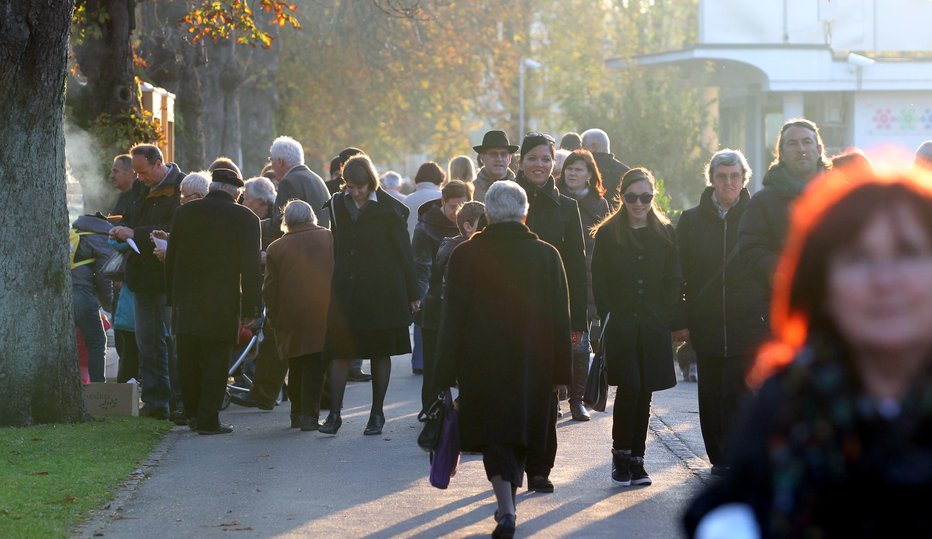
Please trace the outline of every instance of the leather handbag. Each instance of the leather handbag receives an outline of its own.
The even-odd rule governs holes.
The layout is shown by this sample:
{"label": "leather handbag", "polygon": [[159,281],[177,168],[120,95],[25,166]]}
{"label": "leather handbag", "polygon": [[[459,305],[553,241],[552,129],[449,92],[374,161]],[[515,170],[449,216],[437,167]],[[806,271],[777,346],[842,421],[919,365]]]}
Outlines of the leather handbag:
{"label": "leather handbag", "polygon": [[446,489],[449,485],[451,478],[455,476],[460,459],[460,437],[458,421],[458,412],[455,408],[450,390],[446,390],[442,400],[443,412],[442,425],[439,442],[436,448],[431,454],[431,461],[429,481],[432,486],[439,489]]}
{"label": "leather handbag", "polygon": [[583,395],[583,402],[595,411],[604,412],[607,404],[608,390],[608,382],[605,358],[605,343],[606,331],[611,316],[609,313],[606,317],[602,330],[602,337],[599,342],[599,348],[593,359],[587,378],[586,386]]}
{"label": "leather handbag", "polygon": [[430,452],[434,451],[437,447],[439,443],[444,419],[444,398],[447,392],[440,393],[436,399],[427,410],[423,427],[418,439],[418,446],[425,451]]}

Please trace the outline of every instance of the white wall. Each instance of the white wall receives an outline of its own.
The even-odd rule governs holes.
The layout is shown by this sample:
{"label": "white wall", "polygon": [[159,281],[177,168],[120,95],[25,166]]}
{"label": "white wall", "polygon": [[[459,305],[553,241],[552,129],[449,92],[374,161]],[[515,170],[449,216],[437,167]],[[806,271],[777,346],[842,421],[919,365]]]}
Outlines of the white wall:
{"label": "white wall", "polygon": [[829,45],[835,50],[919,51],[932,49],[932,2],[924,0],[700,0],[700,42],[705,43],[746,44],[772,44]]}

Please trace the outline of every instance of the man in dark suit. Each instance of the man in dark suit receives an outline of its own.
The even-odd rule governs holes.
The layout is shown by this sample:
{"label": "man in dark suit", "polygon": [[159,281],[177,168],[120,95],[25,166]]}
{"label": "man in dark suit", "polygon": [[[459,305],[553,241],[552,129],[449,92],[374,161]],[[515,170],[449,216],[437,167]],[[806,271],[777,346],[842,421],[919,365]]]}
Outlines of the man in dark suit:
{"label": "man in dark suit", "polygon": [[185,175],[175,163],[164,163],[163,154],[157,146],[149,144],[138,144],[130,150],[132,168],[144,186],[119,226],[110,229],[110,237],[120,241],[132,239],[138,249],[130,253],[125,270],[125,284],[135,292],[135,307],[136,339],[139,352],[139,374],[142,379],[142,400],[144,404],[139,415],[161,419],[167,419],[173,395],[170,373],[170,361],[168,332],[170,313],[166,303],[164,267],[153,253],[154,245],[149,235],[156,230],[171,232],[173,214],[180,204],[180,184]]}
{"label": "man in dark suit", "polygon": [[261,290],[260,265],[260,226],[258,217],[249,209],[235,203],[245,182],[234,170],[219,168],[213,171],[210,191],[206,197],[181,207],[176,213],[165,261],[166,291],[173,310],[172,321],[177,341],[183,398],[189,425],[200,434],[218,434],[232,432],[232,427],[219,423],[219,412],[225,392],[229,357],[239,335],[240,322],[254,328],[259,310]]}
{"label": "man in dark suit", "polygon": [[613,210],[618,208],[620,201],[617,195],[617,189],[622,177],[631,168],[619,161],[610,152],[610,140],[606,132],[599,129],[588,129],[582,135],[582,147],[592,153],[600,173],[605,191],[605,198]]}
{"label": "man in dark suit", "polygon": [[278,183],[277,190],[277,195],[271,217],[271,227],[279,238],[282,234],[280,229],[283,208],[289,200],[296,199],[302,200],[311,205],[319,221],[319,226],[329,228],[329,213],[323,211],[323,204],[331,198],[324,181],[304,164],[304,154],[302,145],[293,138],[283,136],[275,139],[270,149],[270,162]]}

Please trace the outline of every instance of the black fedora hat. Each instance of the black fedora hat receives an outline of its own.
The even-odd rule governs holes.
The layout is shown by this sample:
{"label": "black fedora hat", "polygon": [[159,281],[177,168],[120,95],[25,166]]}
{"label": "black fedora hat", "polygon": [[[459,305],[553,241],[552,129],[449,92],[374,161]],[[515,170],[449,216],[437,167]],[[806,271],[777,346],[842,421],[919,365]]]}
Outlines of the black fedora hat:
{"label": "black fedora hat", "polygon": [[519,146],[510,144],[506,132],[499,130],[492,130],[485,133],[483,140],[481,145],[475,146],[473,148],[477,153],[481,153],[485,150],[491,148],[505,148],[512,154],[518,152]]}
{"label": "black fedora hat", "polygon": [[238,187],[244,187],[244,182],[239,174],[234,170],[226,168],[218,168],[213,170],[212,175],[212,181],[229,184]]}

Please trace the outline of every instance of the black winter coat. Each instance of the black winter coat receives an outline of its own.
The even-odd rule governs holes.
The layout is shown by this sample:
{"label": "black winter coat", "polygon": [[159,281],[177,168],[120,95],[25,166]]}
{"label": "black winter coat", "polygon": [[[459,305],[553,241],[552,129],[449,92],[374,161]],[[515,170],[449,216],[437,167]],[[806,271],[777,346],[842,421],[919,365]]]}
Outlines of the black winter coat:
{"label": "black winter coat", "polygon": [[714,509],[728,503],[746,503],[753,511],[764,538],[932,537],[932,518],[925,512],[924,501],[932,498],[932,373],[925,371],[899,402],[898,412],[890,418],[880,413],[877,401],[866,394],[857,375],[837,350],[826,350],[818,345],[806,348],[784,371],[770,378],[755,395],[735,431],[728,456],[729,474],[695,499],[685,516],[687,532],[692,537],[700,520]]}
{"label": "black winter coat", "polygon": [[453,250],[447,271],[447,283],[434,377],[434,387],[449,388],[459,381],[459,413],[461,445],[464,450],[479,450],[490,444],[511,444],[543,450],[546,444],[548,430],[553,428],[549,414],[554,385],[570,383],[571,377],[571,345],[566,280],[558,252],[519,223],[492,223]]}
{"label": "black winter coat", "polygon": [[137,179],[133,183],[130,189],[120,193],[116,202],[110,212],[110,216],[121,216],[121,219],[116,223],[121,225],[125,222],[125,218],[131,213],[134,205],[141,195],[141,192],[146,189],[145,185]]}
{"label": "black winter coat", "polygon": [[242,318],[255,318],[259,313],[261,294],[260,249],[260,223],[255,214],[246,207],[236,204],[232,196],[215,190],[204,197],[179,208],[176,214],[165,258],[166,292],[169,304],[173,307],[172,324],[175,334],[207,338],[231,344],[237,343],[239,335],[239,325]]}
{"label": "black winter coat", "polygon": [[605,198],[613,210],[619,206],[620,200],[617,191],[623,175],[631,168],[616,159],[612,153],[594,152],[593,156],[600,174],[605,190]]}
{"label": "black winter coat", "polygon": [[409,326],[412,322],[410,303],[420,298],[414,266],[413,253],[407,230],[408,207],[380,188],[376,192],[377,200],[366,205],[356,221],[352,220],[344,199],[349,197],[344,190],[336,194],[326,204],[331,213],[331,228],[334,239],[334,266],[328,325],[337,328],[352,328],[370,330],[396,329]]}
{"label": "black winter coat", "polygon": [[437,199],[423,204],[419,210],[419,221],[415,228],[412,240],[419,291],[423,295],[421,310],[416,317],[423,328],[438,329],[440,321],[440,300],[443,275],[442,271],[435,272],[437,253],[444,239],[458,235],[458,229],[455,223],[450,222],[443,213],[441,200]]}
{"label": "black winter coat", "polygon": [[114,251],[108,240],[108,234],[112,226],[106,219],[92,215],[81,215],[71,226],[81,233],[91,232],[81,236],[74,257],[75,263],[93,258],[93,262],[79,266],[71,270],[73,288],[85,288],[95,293],[100,304],[107,310],[113,312],[113,288],[112,281],[101,272],[102,268]]}
{"label": "black winter coat", "polygon": [[756,297],[757,287],[733,253],[736,248],[739,222],[751,199],[747,189],[742,190],[738,201],[722,219],[712,197],[715,188],[709,186],[702,194],[699,205],[683,212],[677,225],[677,242],[685,286],[685,320],[681,322],[689,329],[691,341],[697,353],[706,357],[721,358],[754,353],[767,335],[766,321],[761,315]]}
{"label": "black winter coat", "polygon": [[[681,328],[672,327],[682,297],[682,282],[675,244],[671,244],[646,227],[631,230],[640,245],[620,245],[614,237],[613,227],[628,224],[615,221],[601,227],[596,234],[592,265],[593,290],[597,309],[603,322],[603,335],[609,384],[628,389],[628,384],[645,391],[658,391],[672,387],[676,384],[670,331]],[[640,340],[644,361],[638,362],[638,344]],[[668,225],[671,235],[673,234],[672,225]],[[610,312],[612,319],[605,321]]]}
{"label": "black winter coat", "polygon": [[593,226],[603,220],[610,211],[608,202],[593,189],[589,188],[585,196],[579,198],[568,192],[562,182],[557,186],[561,193],[577,201],[580,214],[586,252],[587,286],[587,295],[588,315],[591,320],[598,317],[592,292],[591,279],[591,260],[595,241],[590,232]]}
{"label": "black winter coat", "polygon": [[524,189],[528,196],[529,208],[526,224],[539,238],[557,248],[562,258],[569,287],[572,328],[576,331],[588,331],[588,322],[586,314],[587,296],[587,284],[586,257],[580,213],[576,201],[560,193],[556,188],[553,178],[548,179],[547,183],[539,187],[530,183],[520,171],[515,181]]}
{"label": "black winter coat", "polygon": [[154,246],[150,238],[150,233],[156,230],[171,232],[173,219],[176,210],[180,205],[180,184],[186,175],[175,164],[169,163],[170,172],[158,187],[140,189],[140,198],[136,200],[124,222],[125,226],[132,228],[134,232],[134,240],[141,253],[131,251],[127,262],[125,283],[135,292],[163,292],[165,288],[165,277],[163,264],[153,255]]}

